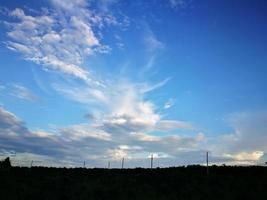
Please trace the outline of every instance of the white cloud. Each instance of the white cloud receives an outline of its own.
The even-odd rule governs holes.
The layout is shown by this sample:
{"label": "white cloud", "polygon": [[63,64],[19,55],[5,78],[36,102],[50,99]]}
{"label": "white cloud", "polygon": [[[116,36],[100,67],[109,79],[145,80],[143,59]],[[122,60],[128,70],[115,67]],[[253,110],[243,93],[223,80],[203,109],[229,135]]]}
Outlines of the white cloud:
{"label": "white cloud", "polygon": [[86,138],[86,137],[99,139],[100,140],[111,140],[111,134],[105,132],[101,130],[93,128],[94,127],[87,125],[89,124],[76,124],[78,125],[73,125],[66,127],[60,128],[59,130],[62,135],[63,138],[73,140],[80,140]]}
{"label": "white cloud", "polygon": [[262,151],[254,151],[250,152],[241,152],[234,154],[225,154],[223,155],[227,158],[231,158],[237,161],[258,161],[264,154],[264,152]]}
{"label": "white cloud", "polygon": [[[53,9],[44,9],[33,16],[29,14],[26,14],[24,10],[17,8],[10,12],[10,16],[14,18],[14,22],[4,22],[7,26],[8,30],[7,34],[10,40],[6,42],[7,48],[21,53],[24,59],[35,62],[37,64],[41,65],[46,69],[50,69],[85,80],[89,79],[89,71],[81,67],[85,58],[95,53],[107,53],[112,49],[106,45],[102,45],[99,39],[93,30],[100,26],[111,25],[109,21],[105,19],[111,19],[111,16],[98,13],[89,9],[87,2],[82,0],[72,1],[52,0]],[[115,22],[117,20],[113,17]]]}
{"label": "white cloud", "polygon": [[54,84],[54,88],[59,92],[72,100],[88,105],[93,113],[98,109],[98,114],[94,116],[93,122],[94,120],[101,124],[101,128],[107,132],[114,133],[119,133],[123,134],[133,132],[163,131],[165,132],[170,130],[179,129],[187,129],[194,130],[192,124],[183,121],[175,120],[163,120],[161,115],[156,110],[156,106],[150,100],[143,100],[146,93],[156,89],[167,83],[168,79],[164,80],[164,81],[151,86],[146,83],[142,84],[136,84],[124,81],[107,83],[109,82],[103,83],[103,86],[95,85],[92,87],[88,85],[82,86],[74,86],[58,84]]}
{"label": "white cloud", "polygon": [[132,159],[138,157],[138,153],[142,151],[142,147],[138,146],[120,145],[113,149],[108,149],[107,152],[108,157],[112,159],[113,160],[121,160],[123,158]]}
{"label": "white cloud", "polygon": [[35,130],[37,131],[32,131],[32,134],[38,137],[44,137],[42,138],[53,136],[52,134],[42,130]]}
{"label": "white cloud", "polygon": [[119,149],[126,150],[141,150],[142,148],[143,147],[137,146],[133,146],[123,145],[119,145]]}
{"label": "white cloud", "polygon": [[128,155],[126,150],[122,149],[108,149],[107,152],[108,157],[112,159],[113,160],[121,160],[121,159],[126,157],[129,158],[129,155]]}
{"label": "white cloud", "polygon": [[[176,156],[180,153],[196,148],[202,141],[202,136],[198,135],[191,137],[173,136],[155,136],[144,133],[125,132],[120,134],[112,131],[108,132],[102,129],[101,122],[96,122],[89,124],[75,124],[63,127],[56,127],[53,131],[35,130],[28,129],[24,123],[12,113],[0,108],[0,142],[0,150],[16,152],[18,159],[23,159],[23,154],[31,156],[30,160],[41,160],[42,165],[53,165],[54,162],[60,165],[75,165],[82,160],[88,160],[90,164],[95,166],[108,160],[117,160],[125,157],[132,162],[130,166],[135,166],[150,154],[153,153],[158,154],[158,159]],[[55,162],[59,158],[65,162]]]}
{"label": "white cloud", "polygon": [[150,135],[144,133],[138,132],[134,132],[130,133],[132,136],[138,140],[143,141],[151,142],[155,141],[159,141],[160,139],[160,138],[156,136]]}
{"label": "white cloud", "polygon": [[16,136],[20,134],[27,135],[29,132],[29,130],[28,130],[20,119],[12,113],[8,111],[1,107],[0,108],[0,132],[1,134],[5,134],[7,136]]}
{"label": "white cloud", "polygon": [[267,151],[267,125],[266,127],[267,121],[267,112],[265,111],[257,111],[251,112],[242,112],[233,114],[229,116],[229,122],[232,127],[233,127],[234,131],[233,133],[223,135],[221,138],[229,143],[229,148],[233,151],[253,151],[257,150],[262,151]]}
{"label": "white cloud", "polygon": [[191,123],[182,121],[168,120],[163,120],[159,121],[156,125],[156,129],[162,131],[166,131],[176,129],[189,129],[193,130],[195,129],[193,125]]}
{"label": "white cloud", "polygon": [[[100,130],[94,130],[93,127],[89,127],[89,129],[84,125],[76,125],[65,127],[58,128],[53,132],[49,132],[41,130],[37,130],[35,131],[28,129],[24,123],[12,113],[7,111],[3,108],[0,108],[0,142],[0,150],[3,149],[6,151],[13,151],[19,153],[31,153],[43,156],[47,156],[54,159],[61,158],[64,160],[73,161],[77,159],[86,158],[88,157],[88,150],[90,150],[89,156],[91,159],[95,155],[99,156],[103,156],[103,152],[107,149],[109,143],[107,143],[110,139],[110,135]],[[104,145],[104,149],[100,148]],[[109,144],[112,146],[112,143]]]}
{"label": "white cloud", "polygon": [[267,121],[267,111],[246,111],[232,114],[228,116],[228,121],[229,125],[233,128],[233,131],[227,134],[223,134],[214,139],[210,141],[209,148],[217,157],[221,157],[221,162],[232,164],[257,164],[261,159],[267,150],[267,129],[266,125]]}
{"label": "white cloud", "polygon": [[65,10],[68,11],[72,11],[72,12],[76,10],[76,12],[78,12],[77,8],[84,8],[87,4],[86,0],[67,0],[69,1],[61,0],[50,0],[55,6],[56,8],[60,8]]}

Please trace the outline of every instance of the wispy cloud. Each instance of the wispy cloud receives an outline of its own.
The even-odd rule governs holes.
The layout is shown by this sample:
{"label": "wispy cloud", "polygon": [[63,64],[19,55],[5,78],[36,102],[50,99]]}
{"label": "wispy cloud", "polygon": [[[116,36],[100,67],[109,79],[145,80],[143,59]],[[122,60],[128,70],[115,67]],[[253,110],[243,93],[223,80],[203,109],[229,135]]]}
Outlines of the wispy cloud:
{"label": "wispy cloud", "polygon": [[100,104],[98,103],[102,104],[106,102],[107,100],[107,94],[98,88],[93,87],[93,88],[87,85],[80,87],[72,87],[56,84],[53,85],[53,86],[56,91],[57,91],[68,98],[70,98],[75,101],[85,104],[93,104],[91,103]]}
{"label": "wispy cloud", "polygon": [[95,120],[102,121],[103,127],[106,131],[112,131],[120,133],[129,132],[144,132],[156,130],[168,131],[169,130],[183,128],[188,129],[192,129],[192,125],[189,123],[176,120],[162,120],[162,116],[157,113],[155,104],[148,100],[144,100],[147,93],[157,89],[165,85],[170,79],[166,79],[156,84],[140,83],[136,84],[131,82],[123,81],[108,83],[104,83],[105,87],[88,87],[88,85],[82,86],[75,86],[55,84],[54,87],[58,92],[70,99],[83,104],[88,105],[93,109],[97,109],[101,112],[97,120],[95,115]]}
{"label": "wispy cloud", "polygon": [[7,88],[3,85],[0,85],[0,91],[6,90],[4,89]]}
{"label": "wispy cloud", "polygon": [[157,60],[159,56],[163,51],[166,47],[166,44],[161,41],[156,34],[151,28],[148,23],[141,23],[141,25],[144,30],[143,36],[143,40],[145,48],[146,63],[145,63],[141,72],[141,74],[146,74],[144,73],[150,72],[151,74],[151,71],[157,63]]}
{"label": "wispy cloud", "polygon": [[13,84],[1,85],[0,86],[0,92],[1,90],[4,95],[9,95],[26,101],[35,102],[39,100],[39,97],[35,94],[28,88],[20,84],[12,83]]}
{"label": "wispy cloud", "polygon": [[189,0],[169,0],[169,3],[170,7],[174,9],[181,8],[183,9],[186,8],[191,1]]}
{"label": "wispy cloud", "polygon": [[28,101],[34,102],[38,100],[39,98],[31,91],[27,88],[21,85],[17,84],[12,84],[11,88],[10,89],[10,95],[14,96],[20,99],[22,99]]}
{"label": "wispy cloud", "polygon": [[173,106],[175,102],[174,99],[170,98],[164,105],[164,109],[168,109],[172,107]]}
{"label": "wispy cloud", "polygon": [[153,54],[154,54],[158,51],[163,49],[165,46],[163,42],[162,43],[153,31],[152,31],[148,24],[144,24],[143,26],[145,27],[144,40],[146,47],[147,52]]}
{"label": "wispy cloud", "polygon": [[101,10],[105,12],[109,11],[110,7],[116,3],[120,2],[118,1],[120,0],[99,0],[98,2],[98,6],[102,9]]}
{"label": "wispy cloud", "polygon": [[140,88],[143,88],[139,91],[142,91],[144,93],[150,92],[162,87],[166,85],[171,79],[172,78],[168,77],[161,81],[152,85],[150,84],[142,84],[144,85]]}

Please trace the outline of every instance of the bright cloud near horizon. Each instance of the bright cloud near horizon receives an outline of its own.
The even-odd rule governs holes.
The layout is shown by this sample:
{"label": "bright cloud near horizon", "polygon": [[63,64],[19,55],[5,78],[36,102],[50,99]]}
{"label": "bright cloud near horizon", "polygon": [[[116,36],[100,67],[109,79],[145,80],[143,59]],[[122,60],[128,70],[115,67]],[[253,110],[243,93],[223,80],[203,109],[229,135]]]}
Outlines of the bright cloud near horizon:
{"label": "bright cloud near horizon", "polygon": [[163,167],[192,164],[201,164],[205,162],[205,152],[209,150],[212,164],[263,164],[267,158],[267,67],[267,30],[265,23],[267,3],[260,0],[243,2],[179,0],[132,1],[120,0],[69,0],[25,1],[12,0],[0,3],[0,44],[0,158],[10,156],[14,164],[27,166],[33,160],[37,165],[54,166],[81,166],[85,160],[88,167],[106,167],[108,162],[112,162],[112,167],[120,167],[121,158],[126,158],[126,167],[149,167],[148,159],[152,153],[155,158],[155,166]]}

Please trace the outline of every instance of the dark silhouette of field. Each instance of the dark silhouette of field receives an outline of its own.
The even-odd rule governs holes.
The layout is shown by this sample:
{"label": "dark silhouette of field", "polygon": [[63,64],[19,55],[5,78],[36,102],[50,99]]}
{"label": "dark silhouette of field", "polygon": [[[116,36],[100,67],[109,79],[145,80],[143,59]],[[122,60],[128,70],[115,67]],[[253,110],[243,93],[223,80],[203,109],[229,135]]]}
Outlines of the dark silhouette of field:
{"label": "dark silhouette of field", "polygon": [[86,199],[91,199],[95,200],[102,199],[121,199],[125,200],[132,199],[151,199],[155,200],[160,199],[171,199],[175,200],[182,199],[188,200],[193,199],[210,199],[214,200],[219,199],[267,199],[267,168],[258,166],[250,167],[211,166],[209,169],[209,175],[207,175],[205,167],[199,166],[189,166],[185,167],[181,167],[149,169],[143,169],[139,168],[133,169],[93,169],[75,168],[71,169],[61,168],[52,168],[38,167],[26,168],[14,167],[2,168],[0,174],[0,200],[32,200],[45,199],[50,200],[59,199],[66,200],[71,199],[75,200]]}

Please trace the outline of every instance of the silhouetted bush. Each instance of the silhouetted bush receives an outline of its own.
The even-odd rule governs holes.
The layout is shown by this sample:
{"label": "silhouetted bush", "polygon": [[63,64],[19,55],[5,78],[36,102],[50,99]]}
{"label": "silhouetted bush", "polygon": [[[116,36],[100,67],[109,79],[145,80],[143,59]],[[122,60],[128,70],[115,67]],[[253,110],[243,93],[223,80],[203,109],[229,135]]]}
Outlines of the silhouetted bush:
{"label": "silhouetted bush", "polygon": [[10,168],[9,172],[0,171],[0,199],[16,200],[21,199],[56,200],[56,199],[77,200],[90,199],[94,200],[107,199],[139,200],[146,199],[160,200],[169,199],[177,200],[182,199],[190,200],[195,199],[215,200],[228,199],[267,199],[267,195],[266,191],[267,185],[267,167],[235,167],[227,166],[221,167],[215,166],[211,166],[209,175],[207,175],[205,167],[194,165],[195,166],[149,169],[143,169],[139,168],[135,169],[92,169],[74,168],[75,169],[56,168],[32,167],[30,172],[28,168],[14,167]]}
{"label": "silhouetted bush", "polygon": [[10,159],[8,156],[5,160],[1,161],[0,162],[0,168],[10,168],[11,166]]}

